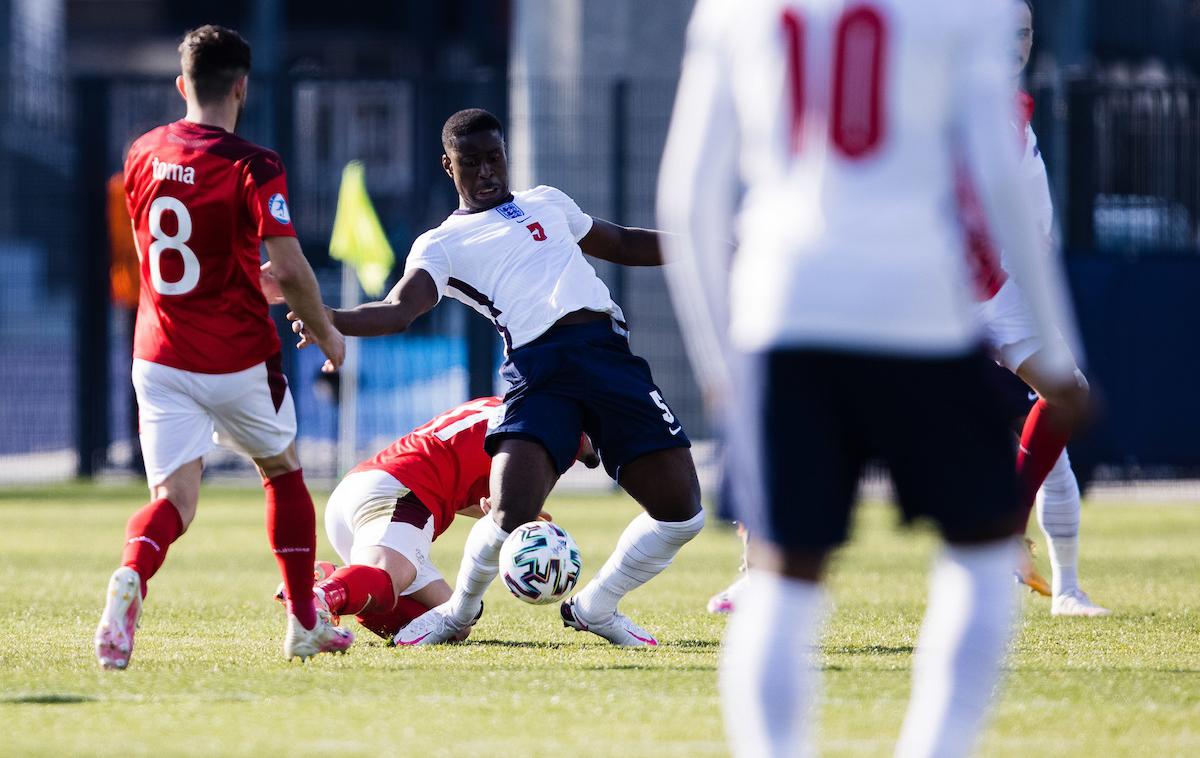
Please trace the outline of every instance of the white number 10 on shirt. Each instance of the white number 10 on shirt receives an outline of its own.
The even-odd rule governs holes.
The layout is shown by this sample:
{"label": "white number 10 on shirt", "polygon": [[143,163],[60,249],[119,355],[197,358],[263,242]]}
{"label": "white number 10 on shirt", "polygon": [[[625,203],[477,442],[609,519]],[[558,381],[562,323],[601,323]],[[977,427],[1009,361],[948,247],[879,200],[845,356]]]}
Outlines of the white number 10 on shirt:
{"label": "white number 10 on shirt", "polygon": [[[850,159],[863,159],[880,144],[886,126],[883,106],[885,75],[884,64],[887,40],[887,29],[880,11],[869,5],[856,5],[844,11],[836,21],[832,66],[832,101],[830,111],[830,140],[843,156]],[[805,21],[800,11],[789,8],[782,14],[781,23],[787,49],[788,75],[788,91],[791,101],[791,118],[790,131],[792,153],[799,153],[803,148],[803,132],[806,107],[805,54]]]}

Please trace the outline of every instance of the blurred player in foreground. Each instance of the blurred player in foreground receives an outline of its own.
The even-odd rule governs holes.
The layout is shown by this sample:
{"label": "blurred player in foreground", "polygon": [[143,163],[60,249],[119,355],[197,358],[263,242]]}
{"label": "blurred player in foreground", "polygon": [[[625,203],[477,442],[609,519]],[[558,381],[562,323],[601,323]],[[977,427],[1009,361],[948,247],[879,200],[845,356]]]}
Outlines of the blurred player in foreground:
{"label": "blurred player in foreground", "polygon": [[[489,423],[503,407],[500,397],[474,399],[442,414],[398,440],[348,473],[331,494],[324,516],[327,536],[345,565],[313,588],[319,605],[335,615],[354,614],[364,627],[390,641],[412,619],[450,599],[451,590],[430,559],[432,543],[446,530],[457,515],[479,518],[487,512],[492,459],[483,448]],[[592,469],[600,463],[586,437],[581,438],[576,458]],[[465,639],[470,626],[462,629],[456,639]]]}
{"label": "blurred player in foreground", "polygon": [[[1047,583],[1037,572],[1028,548],[1017,568],[1018,579],[1037,593],[1052,597],[1051,614],[1067,616],[1104,616],[1110,611],[1093,603],[1078,582],[1078,537],[1080,522],[1080,491],[1064,445],[1071,431],[1071,407],[1086,402],[1087,382],[1078,371],[1076,384],[1064,389],[1069,398],[1046,392],[1029,392],[1025,382],[1034,387],[1045,387],[1039,356],[1043,344],[1036,332],[1034,319],[1015,282],[1008,274],[1005,257],[997,261],[978,201],[971,194],[961,199],[968,211],[964,216],[968,239],[981,263],[977,277],[984,299],[979,308],[985,329],[984,337],[1008,370],[1025,381],[1001,379],[1011,396],[1021,442],[1017,460],[1022,506],[1027,517],[1020,524],[1022,534],[1036,496],[1038,522],[1048,542],[1053,582]],[[1014,125],[1022,137],[1021,172],[1034,203],[1033,212],[1048,255],[1052,249],[1053,210],[1045,165],[1032,128],[1033,98],[1019,88],[1020,76],[1029,61],[1033,39],[1032,7],[1027,0],[1015,0],[1018,16],[1012,73],[1019,120]],[[746,584],[744,575],[709,600],[708,611],[715,613],[731,612]],[[748,555],[743,556],[742,572],[746,572]],[[739,527],[739,533],[745,539],[744,527]]]}
{"label": "blurred player in foreground", "polygon": [[[1036,331],[1035,320],[1016,282],[1008,273],[1011,265],[1006,251],[1001,253],[999,267],[981,213],[966,213],[965,218],[970,244],[988,265],[980,268],[987,274],[979,278],[984,300],[979,306],[986,338],[1002,365],[1038,393],[1032,408],[1021,420],[1020,446],[1017,457],[1017,473],[1023,515],[1019,530],[1023,534],[1036,499],[1038,520],[1048,542],[1053,584],[1049,585],[1036,571],[1028,549],[1018,569],[1018,578],[1033,590],[1052,597],[1052,615],[1084,616],[1108,615],[1108,610],[1093,603],[1078,584],[1078,536],[1080,521],[1080,492],[1065,446],[1079,420],[1073,410],[1087,403],[1088,384],[1079,368],[1075,369],[1076,382],[1055,390],[1044,366],[1045,344]],[[1046,169],[1031,123],[1034,99],[1020,88],[1020,75],[1029,61],[1033,40],[1032,6],[1025,0],[1011,0],[1018,16],[1011,74],[1018,119],[1013,125],[1020,135],[1021,152],[1020,169],[1033,209],[1044,253],[1053,256],[1053,209]],[[969,190],[963,200],[969,209],[979,209]],[[1055,334],[1048,338],[1061,342],[1061,335]]]}
{"label": "blurred player in foreground", "polygon": [[102,667],[124,669],[128,664],[148,582],[164,561],[168,547],[184,533],[196,514],[204,457],[214,447],[214,435],[250,455],[259,469],[266,495],[268,537],[292,601],[282,650],[287,658],[347,650],[354,638],[316,610],[311,593],[316,542],[315,513],[295,448],[296,421],[292,399],[281,369],[279,339],[259,282],[260,242],[265,244],[274,275],[292,309],[309,320],[311,338],[327,356],[326,370],[335,370],[344,358],[344,341],[322,309],[318,285],[296,239],[288,211],[285,172],[278,156],[233,134],[247,97],[250,48],[238,33],[215,25],[188,31],[180,46],[182,74],[175,82],[188,107],[183,119],[148,132],[132,144],[125,163],[126,197],[141,265],[141,294],[135,332],[133,379],[140,412],[140,437],[152,501],[128,520],[122,564],[109,581],[106,604],[95,635],[95,651]]}
{"label": "blurred player in foreground", "polygon": [[[727,629],[720,670],[720,686],[730,744],[736,756],[793,756],[811,751],[810,710],[819,682],[810,654],[820,637],[825,600],[820,582],[829,553],[845,540],[863,464],[875,457],[888,465],[905,518],[929,517],[947,540],[936,561],[914,662],[912,696],[896,754],[903,756],[965,755],[980,730],[1012,630],[1016,601],[1010,578],[1020,551],[1014,533],[1019,513],[1009,423],[989,382],[990,361],[982,347],[961,227],[954,214],[956,163],[963,161],[1037,320],[1038,335],[1072,334],[1059,272],[1044,254],[1024,193],[1010,116],[1009,49],[1014,22],[1010,0],[870,0],[860,3],[764,0],[747,8],[719,0],[700,0],[691,23],[681,82],[660,178],[659,207],[668,239],[668,279],[707,398],[725,419],[735,508],[755,541],[752,576]],[[1064,392],[1075,383],[1074,362],[1062,341],[1046,339],[1044,368],[1049,390]],[[732,264],[727,239],[739,242]]]}
{"label": "blurred player in foreground", "polygon": [[503,409],[485,438],[485,448],[494,460],[490,482],[492,511],[471,529],[452,598],[412,622],[396,638],[397,644],[432,644],[450,640],[480,614],[483,593],[498,573],[499,550],[511,530],[536,518],[557,479],[574,461],[582,431],[590,438],[607,472],[645,511],[628,524],[613,554],[589,584],[559,607],[565,625],[592,633],[621,646],[657,646],[656,638],[616,609],[621,598],[665,569],[676,554],[704,525],[699,486],[687,436],[653,380],[648,364],[630,352],[624,315],[584,255],[628,266],[662,265],[659,232],[623,227],[586,215],[563,191],[545,185],[514,193],[509,190],[506,148],[500,122],[488,112],[471,108],[452,115],[443,126],[441,164],[458,191],[460,206],[439,226],[418,237],[407,258],[404,276],[384,301],[331,312],[334,325],[348,336],[370,336],[401,332],[448,295],[467,304],[495,324],[505,343],[506,359],[500,371],[508,384]]}

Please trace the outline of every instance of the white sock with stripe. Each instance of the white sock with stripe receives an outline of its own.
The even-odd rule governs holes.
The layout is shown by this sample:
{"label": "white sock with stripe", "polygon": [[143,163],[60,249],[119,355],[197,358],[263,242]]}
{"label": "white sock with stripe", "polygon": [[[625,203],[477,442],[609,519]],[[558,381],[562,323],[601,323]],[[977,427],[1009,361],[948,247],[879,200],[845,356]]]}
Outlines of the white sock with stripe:
{"label": "white sock with stripe", "polygon": [[947,546],[937,560],[930,580],[929,601],[919,637],[913,665],[913,691],[895,755],[899,758],[969,755],[987,714],[993,692],[1000,676],[1000,667],[1013,631],[1017,598],[1011,577],[1019,555],[1015,538],[976,546]]}
{"label": "white sock with stripe", "polygon": [[824,592],[818,584],[750,569],[745,589],[728,623],[719,666],[719,685],[727,738],[734,758],[751,758],[813,755],[814,730],[810,714],[820,688],[820,672],[814,660],[824,616]]}
{"label": "white sock with stripe", "polygon": [[1045,479],[1037,497],[1037,517],[1039,525],[1047,538],[1049,558],[1052,568],[1052,593],[1056,596],[1078,589],[1078,536],[1080,524],[1080,490],[1065,449]]}
{"label": "white sock with stripe", "polygon": [[686,521],[678,522],[657,521],[645,513],[639,514],[624,530],[613,553],[595,576],[575,598],[575,609],[585,623],[606,621],[616,610],[618,602],[627,594],[663,571],[670,563],[680,548],[700,532],[704,524],[704,512],[700,511],[697,515]]}
{"label": "white sock with stripe", "polygon": [[500,549],[510,532],[503,531],[490,514],[479,518],[470,531],[464,549],[462,560],[453,593],[448,603],[449,610],[456,621],[464,624],[470,622],[476,614],[485,592],[498,573],[499,555]]}

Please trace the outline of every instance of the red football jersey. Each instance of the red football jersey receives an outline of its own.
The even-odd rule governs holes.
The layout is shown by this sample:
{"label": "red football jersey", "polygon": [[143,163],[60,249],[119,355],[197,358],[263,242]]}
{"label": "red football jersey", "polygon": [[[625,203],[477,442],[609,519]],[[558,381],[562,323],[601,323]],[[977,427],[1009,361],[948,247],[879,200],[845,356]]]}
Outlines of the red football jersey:
{"label": "red football jersey", "polygon": [[[987,301],[994,297],[1010,277],[1001,265],[1000,258],[991,241],[981,200],[965,171],[960,167],[956,180],[957,203],[969,253],[968,260],[978,300]],[[1034,111],[1034,99],[1026,92],[1019,90],[1016,96],[1016,121],[1013,126],[1018,130],[1022,152],[1028,147],[1026,129],[1031,123]]]}
{"label": "red football jersey", "polygon": [[288,212],[285,170],[278,156],[221,128],[182,120],[151,130],[132,144],[125,163],[125,193],[140,255],[141,289],[134,340],[134,357],[180,369],[203,373],[231,373],[248,368],[280,352],[280,342],[259,284],[260,246],[263,237],[295,235]]}
{"label": "red football jersey", "polygon": [[358,465],[353,471],[384,470],[409,488],[433,515],[435,536],[439,535],[449,526],[458,510],[479,504],[480,499],[489,495],[489,481],[492,459],[484,450],[484,439],[490,422],[502,404],[500,397],[488,397],[470,401],[446,412],[401,438],[369,460]]}

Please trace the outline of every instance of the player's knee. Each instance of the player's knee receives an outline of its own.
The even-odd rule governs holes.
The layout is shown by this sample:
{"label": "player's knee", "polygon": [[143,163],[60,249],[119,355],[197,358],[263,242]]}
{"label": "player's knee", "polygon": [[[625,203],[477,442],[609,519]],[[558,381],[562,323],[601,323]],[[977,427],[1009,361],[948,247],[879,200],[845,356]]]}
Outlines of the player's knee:
{"label": "player's knee", "polygon": [[522,499],[522,500],[503,503],[493,500],[493,509],[490,515],[496,520],[502,530],[509,532],[524,524],[536,519],[542,508],[542,504]]}
{"label": "player's knee", "polygon": [[301,468],[299,457],[294,442],[281,452],[275,455],[254,459],[263,479],[271,479],[297,470]]}
{"label": "player's knee", "polygon": [[1090,395],[1090,384],[1081,370],[1076,369],[1074,373],[1074,382],[1070,383],[1044,395],[1047,402],[1054,405],[1073,407],[1082,407],[1087,403]]}
{"label": "player's knee", "polygon": [[705,522],[705,515],[702,508],[690,517],[684,520],[672,521],[666,521],[656,520],[655,528],[672,542],[681,545],[696,537],[703,529]]}

